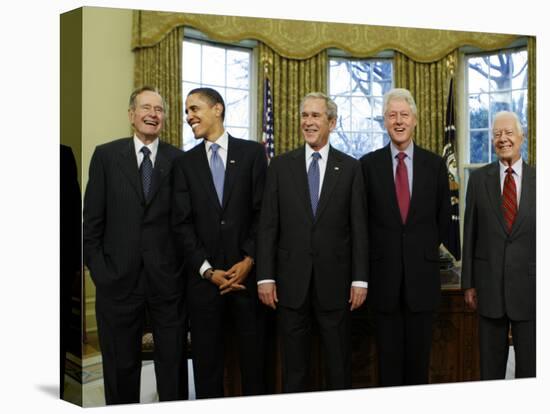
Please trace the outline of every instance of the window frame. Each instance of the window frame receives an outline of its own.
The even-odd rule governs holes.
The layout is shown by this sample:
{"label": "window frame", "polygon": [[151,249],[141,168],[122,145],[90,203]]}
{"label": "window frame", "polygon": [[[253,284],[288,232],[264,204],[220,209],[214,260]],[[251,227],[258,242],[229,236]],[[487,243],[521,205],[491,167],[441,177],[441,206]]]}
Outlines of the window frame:
{"label": "window frame", "polygon": [[[248,40],[233,43],[229,42],[214,41],[201,32],[189,28],[185,28],[182,43],[182,59],[185,59],[184,46],[184,42],[189,42],[201,45],[200,74],[200,82],[190,81],[183,78],[183,64],[182,67],[182,93],[184,84],[193,84],[197,87],[209,87],[222,88],[226,90],[244,90],[244,89],[227,86],[227,68],[224,72],[224,85],[205,83],[203,82],[202,59],[202,46],[210,46],[225,49],[225,57],[227,60],[227,51],[232,50],[243,51],[248,53],[250,58],[249,72],[248,101],[248,138],[250,140],[259,141],[257,134],[257,73],[257,42]],[[186,123],[185,106],[185,94],[183,94],[182,131],[182,149],[189,150],[192,146],[185,147],[185,127]],[[228,132],[232,127],[237,128],[243,128],[245,127],[227,125],[227,116],[224,122],[224,127]],[[226,96],[224,96],[224,101],[227,105]]]}
{"label": "window frame", "polygon": [[[391,64],[391,80],[390,89],[395,87],[395,63],[393,51],[384,51],[375,56],[366,58],[358,58],[351,56],[342,51],[333,49],[329,51],[327,65],[327,87],[328,95],[333,99],[340,97],[352,98],[356,95],[335,94],[331,93],[331,78],[330,74],[331,70],[331,64],[333,60],[348,61],[363,61],[376,63],[377,62],[385,62]],[[382,131],[375,131],[374,129],[364,130],[343,130],[344,133],[365,133],[369,139],[375,134],[380,133],[383,137],[388,133],[382,125]],[[361,95],[366,98],[380,98],[383,112],[383,94],[381,95]],[[350,101],[351,108],[349,112],[352,119],[353,117],[353,106]],[[354,124],[350,120],[350,128]],[[341,111],[339,107],[339,118],[341,115]]]}

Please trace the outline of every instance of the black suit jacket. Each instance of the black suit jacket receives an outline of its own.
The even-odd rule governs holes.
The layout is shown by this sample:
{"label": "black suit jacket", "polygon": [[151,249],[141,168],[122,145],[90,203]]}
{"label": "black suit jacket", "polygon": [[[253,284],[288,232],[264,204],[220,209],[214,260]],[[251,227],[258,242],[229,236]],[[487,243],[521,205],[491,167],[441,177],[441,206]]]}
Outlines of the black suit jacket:
{"label": "black suit jacket", "polygon": [[84,203],[84,250],[85,262],[89,269],[98,293],[121,299],[131,292],[136,284],[141,271],[145,267],[150,276],[149,282],[152,289],[161,294],[169,295],[183,288],[181,273],[182,253],[176,254],[171,223],[172,165],[175,159],[182,154],[181,150],[160,141],[155,162],[149,200],[145,201],[134,147],[133,138],[125,138],[98,146],[95,150],[90,165],[89,176]]}
{"label": "black suit jacket", "polygon": [[312,213],[306,169],[305,146],[274,158],[269,166],[261,214],[258,246],[258,280],[275,279],[280,305],[292,308],[299,308],[306,299],[312,279],[320,305],[327,310],[342,309],[348,306],[351,281],[368,281],[367,262],[367,235],[363,178],[358,161],[331,147],[329,153],[316,216]]}
{"label": "black suit jacket", "polygon": [[[223,206],[219,203],[208,162],[204,142],[185,153],[175,167],[175,229],[179,248],[185,252],[187,273],[191,283],[201,281],[199,270],[206,258],[214,268],[226,270],[247,256],[256,257],[256,236],[267,165],[264,147],[256,142],[229,137],[223,197]],[[254,276],[250,275],[245,282],[251,292],[256,292]]]}
{"label": "black suit jacket", "polygon": [[518,213],[510,234],[507,233],[501,205],[501,195],[499,163],[495,162],[473,172],[470,176],[466,198],[462,268],[462,288],[476,288],[478,299],[478,310],[481,315],[493,318],[503,317],[505,313],[513,320],[534,320],[536,311],[536,170],[523,162],[521,193]]}
{"label": "black suit jacket", "polygon": [[428,311],[437,309],[440,299],[439,246],[448,236],[448,227],[450,220],[450,202],[448,178],[445,164],[442,158],[415,145],[413,157],[413,185],[407,222],[403,225],[396,196],[390,145],[363,156],[361,160],[364,176],[367,195],[370,257],[369,301],[374,308],[381,311],[393,311],[400,305],[401,292],[412,311]]}

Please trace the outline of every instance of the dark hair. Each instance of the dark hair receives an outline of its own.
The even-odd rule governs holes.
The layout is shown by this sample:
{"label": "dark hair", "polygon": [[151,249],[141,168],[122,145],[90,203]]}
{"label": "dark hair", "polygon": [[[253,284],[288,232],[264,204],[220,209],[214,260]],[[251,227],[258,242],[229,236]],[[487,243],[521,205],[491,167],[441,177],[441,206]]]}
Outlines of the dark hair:
{"label": "dark hair", "polygon": [[216,90],[212,88],[204,87],[199,87],[201,88],[196,88],[190,91],[187,96],[193,95],[194,94],[198,94],[205,98],[213,107],[217,103],[221,104],[222,108],[221,117],[223,122],[225,115],[225,104],[223,99],[220,93]]}
{"label": "dark hair", "polygon": [[136,100],[137,96],[144,92],[149,91],[159,94],[161,97],[163,104],[164,108],[166,105],[164,99],[156,87],[146,85],[141,87],[134,90],[130,96],[129,101],[129,108],[134,109],[135,111],[136,105]]}

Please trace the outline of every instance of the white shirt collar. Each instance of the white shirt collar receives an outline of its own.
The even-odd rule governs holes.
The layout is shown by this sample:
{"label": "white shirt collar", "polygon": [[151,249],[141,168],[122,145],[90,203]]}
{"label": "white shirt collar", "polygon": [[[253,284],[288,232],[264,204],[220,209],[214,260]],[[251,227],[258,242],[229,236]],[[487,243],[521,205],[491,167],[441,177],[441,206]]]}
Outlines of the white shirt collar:
{"label": "white shirt collar", "polygon": [[149,144],[146,145],[134,134],[133,140],[136,153],[136,155],[139,155],[143,146],[146,146],[151,152],[150,159],[153,160],[157,157],[156,156],[158,150],[159,142],[159,138],[157,137],[154,141]]}
{"label": "white shirt collar", "polygon": [[390,146],[392,157],[392,159],[396,159],[395,158],[399,152],[404,152],[411,161],[413,158],[414,148],[414,144],[412,140],[408,146],[405,150],[399,150],[390,140]]}
{"label": "white shirt collar", "polygon": [[[330,147],[330,145],[327,141],[327,144],[321,148],[318,152],[320,153],[321,157],[322,160],[327,161]],[[305,145],[305,153],[306,161],[310,159],[312,154],[317,151],[313,150],[307,142]]]}
{"label": "white shirt collar", "polygon": [[217,139],[216,140],[212,142],[208,140],[204,140],[207,153],[209,152],[210,148],[214,142],[215,143],[218,144],[223,150],[228,151],[228,135],[227,131],[224,130],[223,134]]}
{"label": "white shirt collar", "polygon": [[[521,178],[522,174],[522,170],[523,164],[522,157],[521,157],[511,166],[515,174],[520,178]],[[499,167],[501,176],[502,176],[506,174],[506,170],[509,166],[503,163],[503,162],[499,160]]]}

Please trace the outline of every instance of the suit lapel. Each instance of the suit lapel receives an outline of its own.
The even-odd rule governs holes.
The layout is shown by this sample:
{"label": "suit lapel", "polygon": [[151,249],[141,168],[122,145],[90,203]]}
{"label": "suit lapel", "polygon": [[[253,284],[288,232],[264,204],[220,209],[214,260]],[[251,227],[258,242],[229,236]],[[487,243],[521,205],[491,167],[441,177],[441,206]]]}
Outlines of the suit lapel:
{"label": "suit lapel", "polygon": [[507,227],[503,216],[500,184],[499,163],[498,161],[494,162],[488,170],[486,179],[485,184],[487,192],[493,211],[501,225],[503,229],[503,231],[507,232]]}
{"label": "suit lapel", "polygon": [[144,200],[144,197],[142,187],[141,178],[137,164],[137,159],[133,142],[133,138],[128,138],[127,143],[123,147],[120,152],[118,161],[122,171],[141,200]]}
{"label": "suit lapel", "polygon": [[318,219],[329,202],[331,194],[338,180],[342,166],[341,158],[337,152],[331,147],[328,154],[327,164],[320,195],[319,202],[317,208],[316,219]]}
{"label": "suit lapel", "polygon": [[234,137],[228,136],[228,148],[226,164],[225,169],[224,186],[223,197],[223,207],[226,207],[232,191],[236,178],[238,170],[241,166],[242,154],[239,150],[238,146],[238,141],[233,138]]}
{"label": "suit lapel", "polygon": [[307,179],[307,174],[305,166],[305,148],[303,145],[300,150],[296,151],[292,156],[290,164],[292,180],[299,198],[301,199],[307,215],[313,221],[313,214],[311,204]]}
{"label": "suit lapel", "polygon": [[412,191],[408,214],[407,217],[407,222],[411,221],[418,208],[418,204],[427,199],[422,195],[422,183],[427,183],[427,176],[428,172],[426,168],[424,155],[417,145],[415,145],[413,155],[413,170]]}
{"label": "suit lapel", "polygon": [[166,144],[160,141],[159,143],[157,154],[155,160],[155,164],[153,170],[153,174],[150,191],[148,205],[152,201],[159,189],[161,184],[166,177],[170,171],[170,161],[166,158],[165,153]]}
{"label": "suit lapel", "polygon": [[194,153],[193,162],[195,166],[197,174],[202,182],[204,190],[206,191],[211,201],[212,205],[218,206],[216,207],[221,210],[220,204],[214,184],[212,174],[208,163],[208,159],[206,153],[205,145],[204,141],[193,149]]}
{"label": "suit lapel", "polygon": [[535,191],[535,182],[533,178],[532,169],[525,163],[523,163],[522,170],[521,193],[518,213],[515,221],[512,227],[511,235],[518,230],[525,219],[531,212],[534,207],[531,202],[536,199],[533,195]]}

